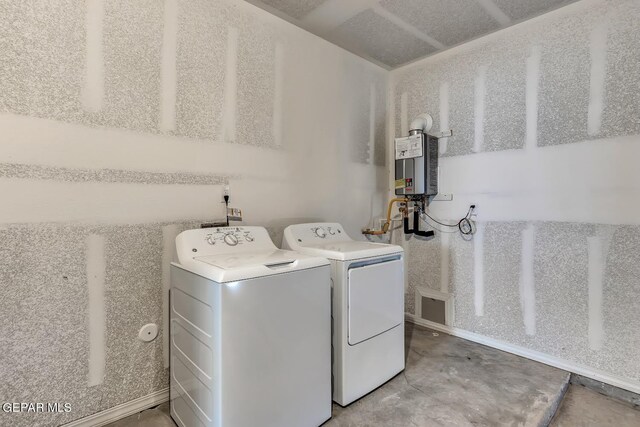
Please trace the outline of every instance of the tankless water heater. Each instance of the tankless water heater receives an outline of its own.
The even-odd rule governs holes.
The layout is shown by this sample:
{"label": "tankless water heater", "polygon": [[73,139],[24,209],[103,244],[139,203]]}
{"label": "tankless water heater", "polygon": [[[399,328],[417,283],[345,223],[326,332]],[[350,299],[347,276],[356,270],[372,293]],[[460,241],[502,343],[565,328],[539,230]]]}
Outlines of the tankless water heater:
{"label": "tankless water heater", "polygon": [[427,196],[435,196],[438,192],[438,138],[419,131],[412,131],[409,137],[396,138],[395,143],[395,195],[408,197],[417,196],[421,198]]}

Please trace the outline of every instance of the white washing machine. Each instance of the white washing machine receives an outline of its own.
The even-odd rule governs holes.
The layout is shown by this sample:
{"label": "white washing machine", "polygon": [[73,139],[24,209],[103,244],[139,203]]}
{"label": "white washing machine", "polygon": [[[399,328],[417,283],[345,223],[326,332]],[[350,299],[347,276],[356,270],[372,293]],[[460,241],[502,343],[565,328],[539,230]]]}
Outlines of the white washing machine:
{"label": "white washing machine", "polygon": [[260,426],[283,427],[318,426],[331,417],[331,377],[330,268],[328,260],[277,249],[263,227],[226,227],[214,229],[187,230],[176,237],[179,262],[171,265],[170,382],[171,415],[180,427],[251,427]]}
{"label": "white washing machine", "polygon": [[399,246],[351,240],[340,224],[334,223],[293,224],[285,229],[283,247],[309,255],[325,257],[331,260],[333,337],[333,400],[344,407],[373,390],[404,370],[404,270],[403,249]]}

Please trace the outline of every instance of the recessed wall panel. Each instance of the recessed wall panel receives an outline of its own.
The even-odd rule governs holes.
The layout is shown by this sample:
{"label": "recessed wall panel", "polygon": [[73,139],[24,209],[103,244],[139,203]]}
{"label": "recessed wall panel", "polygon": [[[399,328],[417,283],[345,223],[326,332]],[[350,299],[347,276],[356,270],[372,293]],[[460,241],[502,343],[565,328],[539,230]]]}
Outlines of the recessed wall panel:
{"label": "recessed wall panel", "polygon": [[587,132],[590,86],[589,32],[594,22],[583,15],[571,16],[545,24],[544,33],[539,35],[541,48],[540,77],[538,101],[538,145],[543,146],[572,143],[586,140],[588,136]]}
{"label": "recessed wall panel", "polygon": [[602,123],[599,136],[608,137],[640,134],[640,118],[638,112],[640,108],[640,48],[640,35],[638,31],[638,16],[640,16],[640,3],[632,1],[626,1],[623,6],[611,15],[605,15],[605,21],[607,25],[607,33],[606,72],[604,90],[604,107],[602,113]]}
{"label": "recessed wall panel", "polygon": [[104,9],[104,32],[103,36],[104,68],[104,94],[103,107],[94,119],[97,123],[109,126],[149,132],[157,132],[159,119],[160,99],[160,56],[163,33],[163,10],[156,0],[143,0],[132,2],[125,0],[105,0]]}
{"label": "recessed wall panel", "polygon": [[277,34],[273,29],[259,22],[252,20],[250,15],[240,14],[237,18],[235,23],[239,29],[237,69],[237,114],[236,143],[266,147],[275,147],[275,142],[273,130],[274,120],[274,104],[276,80],[276,48]]}
{"label": "recessed wall panel", "polygon": [[219,139],[223,112],[225,69],[228,29],[226,9],[204,0],[181,0],[179,4],[176,67],[177,84],[176,103],[176,134],[213,141]]}

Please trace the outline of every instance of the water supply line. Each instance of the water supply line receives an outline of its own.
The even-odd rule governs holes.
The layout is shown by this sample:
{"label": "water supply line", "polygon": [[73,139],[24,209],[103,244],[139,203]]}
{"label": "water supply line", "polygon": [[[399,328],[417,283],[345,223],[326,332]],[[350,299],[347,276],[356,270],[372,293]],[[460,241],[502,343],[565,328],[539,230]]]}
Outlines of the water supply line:
{"label": "water supply line", "polygon": [[370,228],[362,230],[362,233],[366,235],[383,235],[387,233],[389,229],[391,222],[391,216],[392,208],[394,203],[403,203],[407,206],[399,208],[403,214],[403,218],[407,218],[407,208],[409,199],[405,198],[394,198],[389,201],[386,219],[382,226],[380,230],[370,229]]}

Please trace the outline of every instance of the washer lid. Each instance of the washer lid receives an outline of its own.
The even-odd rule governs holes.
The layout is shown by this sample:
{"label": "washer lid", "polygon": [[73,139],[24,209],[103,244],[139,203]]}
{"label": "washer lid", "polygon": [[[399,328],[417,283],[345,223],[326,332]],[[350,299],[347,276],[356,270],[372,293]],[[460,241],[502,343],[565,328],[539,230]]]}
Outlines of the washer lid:
{"label": "washer lid", "polygon": [[296,261],[298,254],[291,251],[277,250],[269,252],[262,252],[235,254],[222,254],[194,257],[194,260],[202,262],[224,270],[244,269],[262,265],[290,264]]}
{"label": "washer lid", "polygon": [[220,283],[239,281],[311,268],[329,264],[327,260],[297,253],[278,249],[271,240],[266,230],[262,227],[241,226],[243,227],[226,227],[206,229],[187,230],[179,234],[176,239],[176,248],[179,261],[176,265],[199,275]]}
{"label": "washer lid", "polygon": [[305,255],[290,251],[275,249],[274,251],[236,254],[221,254],[196,257],[176,265],[219,283],[225,283],[252,279],[329,265],[327,259]]}

